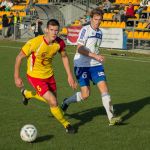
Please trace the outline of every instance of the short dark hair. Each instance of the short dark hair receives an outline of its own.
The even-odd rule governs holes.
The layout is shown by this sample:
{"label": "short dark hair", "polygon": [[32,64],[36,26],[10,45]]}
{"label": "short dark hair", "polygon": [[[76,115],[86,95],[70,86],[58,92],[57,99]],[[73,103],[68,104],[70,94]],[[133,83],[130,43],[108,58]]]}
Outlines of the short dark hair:
{"label": "short dark hair", "polygon": [[93,9],[90,14],[90,17],[93,18],[93,16],[97,14],[98,15],[102,16],[103,18],[103,11],[98,7],[94,9]]}
{"label": "short dark hair", "polygon": [[59,20],[54,19],[50,19],[47,23],[47,29],[49,25],[56,26],[60,27],[60,25],[58,21]]}

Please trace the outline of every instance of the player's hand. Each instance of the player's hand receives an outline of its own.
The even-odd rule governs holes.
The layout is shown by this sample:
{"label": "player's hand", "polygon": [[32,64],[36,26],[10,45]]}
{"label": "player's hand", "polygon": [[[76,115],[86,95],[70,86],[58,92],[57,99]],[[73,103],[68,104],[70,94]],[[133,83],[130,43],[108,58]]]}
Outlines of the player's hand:
{"label": "player's hand", "polygon": [[95,55],[95,59],[100,62],[103,62],[105,58],[104,56],[100,55]]}
{"label": "player's hand", "polygon": [[24,85],[22,79],[20,77],[16,77],[18,78],[15,78],[15,85],[19,88],[23,87]]}
{"label": "player's hand", "polygon": [[75,80],[74,81],[73,77],[69,76],[68,78],[68,82],[70,86],[71,88],[72,86],[72,89],[75,89],[73,90],[77,89],[77,84]]}

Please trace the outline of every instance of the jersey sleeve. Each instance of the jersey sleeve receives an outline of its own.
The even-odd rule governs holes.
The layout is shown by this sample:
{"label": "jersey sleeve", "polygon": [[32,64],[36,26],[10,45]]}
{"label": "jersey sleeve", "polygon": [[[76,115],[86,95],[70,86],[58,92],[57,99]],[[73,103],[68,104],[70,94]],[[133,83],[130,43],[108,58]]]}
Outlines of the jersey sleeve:
{"label": "jersey sleeve", "polygon": [[56,41],[59,43],[60,47],[59,52],[65,51],[66,44],[65,43],[63,39],[62,41],[62,39],[57,37]]}
{"label": "jersey sleeve", "polygon": [[34,45],[33,42],[33,40],[29,40],[22,48],[22,52],[27,56],[29,56],[31,54],[33,45]]}
{"label": "jersey sleeve", "polygon": [[85,44],[87,40],[87,29],[86,28],[82,28],[79,34],[78,41],[77,39],[77,44],[85,45]]}

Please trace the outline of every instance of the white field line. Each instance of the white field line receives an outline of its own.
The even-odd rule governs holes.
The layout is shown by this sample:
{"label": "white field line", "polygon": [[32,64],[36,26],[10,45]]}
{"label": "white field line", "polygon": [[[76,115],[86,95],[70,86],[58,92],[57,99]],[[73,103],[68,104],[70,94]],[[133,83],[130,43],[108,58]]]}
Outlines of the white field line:
{"label": "white field line", "polygon": [[[107,54],[102,54],[112,59],[116,59],[125,60],[138,62],[149,63],[150,63],[150,60],[142,60],[142,57],[141,59],[139,58],[140,59],[135,59],[135,57],[123,56],[114,56]],[[6,46],[0,46],[0,47],[5,48],[19,49],[20,49],[20,47]],[[74,53],[68,52],[68,54],[73,55],[74,55]],[[126,57],[126,58],[125,59],[125,57]]]}
{"label": "white field line", "polygon": [[[135,57],[123,56],[114,56],[107,54],[103,54],[103,55],[108,57],[112,59],[116,59],[125,60],[133,61],[137,62],[150,63],[150,60],[149,60],[135,59]],[[74,53],[68,52],[68,54],[74,55]],[[125,57],[126,57],[126,58],[125,59]]]}

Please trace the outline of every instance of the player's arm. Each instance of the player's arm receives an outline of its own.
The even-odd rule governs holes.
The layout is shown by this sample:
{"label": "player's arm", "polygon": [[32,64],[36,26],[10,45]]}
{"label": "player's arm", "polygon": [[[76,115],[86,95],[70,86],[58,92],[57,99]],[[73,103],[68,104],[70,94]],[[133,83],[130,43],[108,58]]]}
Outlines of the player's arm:
{"label": "player's arm", "polygon": [[74,79],[73,78],[72,72],[70,68],[70,65],[67,53],[65,52],[67,51],[62,51],[60,52],[63,64],[68,77],[68,82],[70,86],[74,89],[78,88],[77,87],[77,85]]}
{"label": "player's arm", "polygon": [[20,68],[22,60],[22,59],[26,57],[26,56],[21,50],[20,53],[17,55],[15,63],[14,72],[14,76],[15,84],[18,88],[22,88],[24,85],[22,80],[20,76]]}
{"label": "player's arm", "polygon": [[88,48],[83,45],[79,44],[78,43],[77,48],[78,53],[79,53],[86,56],[90,57],[100,62],[104,61],[104,56],[93,53],[87,50]]}

